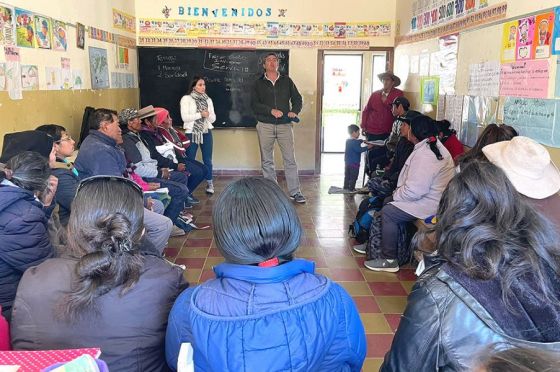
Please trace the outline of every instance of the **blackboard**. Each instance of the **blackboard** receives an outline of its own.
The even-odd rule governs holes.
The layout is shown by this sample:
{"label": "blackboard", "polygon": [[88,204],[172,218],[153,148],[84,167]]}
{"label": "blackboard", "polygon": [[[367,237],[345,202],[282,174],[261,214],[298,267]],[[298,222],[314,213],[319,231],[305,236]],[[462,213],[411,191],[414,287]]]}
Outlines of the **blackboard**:
{"label": "blackboard", "polygon": [[263,75],[263,58],[271,52],[275,52],[279,58],[279,70],[281,74],[289,74],[289,50],[232,50],[177,48],[160,48],[138,47],[139,69],[139,84],[141,107],[151,105],[168,109],[175,125],[182,126],[179,102],[186,93],[193,76],[200,75],[204,77],[206,82],[206,92],[213,101],[217,119],[213,126],[218,128],[256,127],[256,122],[251,107],[251,92],[254,81]]}

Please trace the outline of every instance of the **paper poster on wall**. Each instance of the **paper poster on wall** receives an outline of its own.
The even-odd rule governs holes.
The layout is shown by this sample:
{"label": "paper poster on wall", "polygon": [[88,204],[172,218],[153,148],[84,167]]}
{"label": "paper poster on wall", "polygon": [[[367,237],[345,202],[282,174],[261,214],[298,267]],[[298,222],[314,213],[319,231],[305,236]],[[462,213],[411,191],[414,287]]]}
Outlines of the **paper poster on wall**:
{"label": "paper poster on wall", "polygon": [[535,58],[548,58],[550,55],[550,50],[554,20],[554,15],[553,11],[548,13],[542,14],[536,16],[534,39]]}
{"label": "paper poster on wall", "polygon": [[424,53],[426,54],[421,54],[419,58],[419,75],[424,76],[428,75],[429,74],[430,62],[430,54]]}
{"label": "paper poster on wall", "polygon": [[500,64],[496,61],[490,61],[481,63],[469,65],[468,95],[475,96],[492,96],[496,97],[499,96],[500,74]]}
{"label": "paper poster on wall", "polygon": [[39,90],[39,84],[38,67],[35,65],[21,65],[21,70],[22,90]]}
{"label": "paper poster on wall", "polygon": [[463,102],[463,108],[462,121],[460,135],[460,139],[462,143],[470,147],[474,146],[478,137],[480,130],[487,125],[496,122],[498,107],[498,97],[465,96]]}
{"label": "paper poster on wall", "polygon": [[70,66],[70,60],[69,58],[61,57],[61,85],[62,89],[72,89],[73,85],[73,79],[72,72]]}
{"label": "paper poster on wall", "polygon": [[53,49],[60,51],[67,51],[67,34],[66,25],[63,21],[53,20]]}
{"label": "paper poster on wall", "polygon": [[440,64],[439,73],[440,78],[439,87],[440,93],[449,94],[455,94],[455,85],[457,66],[458,34],[453,34],[438,38],[440,52],[439,53]]}
{"label": "paper poster on wall", "polygon": [[548,60],[529,60],[527,61],[510,63],[501,65],[500,82],[500,96],[520,97],[529,98],[546,98],[548,95],[549,71]]}
{"label": "paper poster on wall", "polygon": [[441,94],[438,98],[437,108],[436,115],[436,120],[441,120],[445,119],[445,94]]}
{"label": "paper poster on wall", "polygon": [[6,79],[6,67],[5,63],[0,63],[0,91],[5,91],[6,89],[7,82]]}
{"label": "paper poster on wall", "polygon": [[426,104],[437,105],[439,93],[439,77],[435,77],[429,76],[431,77],[422,77],[421,80],[420,95],[422,104]]}
{"label": "paper poster on wall", "polygon": [[74,90],[83,89],[84,85],[84,81],[83,74],[82,70],[72,70],[73,82],[73,88]]}
{"label": "paper poster on wall", "polygon": [[461,95],[445,95],[445,105],[444,118],[451,122],[453,129],[458,133],[460,133],[461,125],[462,122],[463,104],[464,97]]}
{"label": "paper poster on wall", "polygon": [[34,16],[36,35],[36,44],[38,48],[45,49],[51,49],[52,31],[52,23],[50,18],[44,16],[38,15]]}
{"label": "paper poster on wall", "polygon": [[46,82],[47,90],[61,90],[62,86],[61,81],[61,69],[57,67],[45,67],[46,78]]}
{"label": "paper poster on wall", "polygon": [[100,89],[109,88],[109,77],[107,55],[107,50],[93,47],[89,47],[89,60],[91,79],[92,89]]}
{"label": "paper poster on wall", "polygon": [[540,99],[530,99],[507,97],[504,103],[504,123],[512,126],[518,131],[520,135],[529,137],[545,145],[556,147],[560,147],[560,126],[555,125],[556,118],[558,117],[558,106],[556,100]]}
{"label": "paper poster on wall", "polygon": [[502,41],[501,52],[501,63],[515,61],[516,48],[517,32],[518,20],[503,23]]}
{"label": "paper poster on wall", "polygon": [[556,72],[555,87],[555,97],[560,97],[560,59],[557,59],[556,65],[556,69],[557,73]]}
{"label": "paper poster on wall", "polygon": [[6,62],[6,87],[9,93],[9,97],[13,100],[17,100],[22,99],[21,62],[20,53],[20,49],[14,46],[5,46],[4,50]]}
{"label": "paper poster on wall", "polygon": [[440,75],[440,71],[442,67],[441,53],[438,51],[430,54],[429,75],[432,76],[438,76]]}
{"label": "paper poster on wall", "polygon": [[560,6],[554,9],[554,25],[552,43],[552,54],[560,54]]}
{"label": "paper poster on wall", "polygon": [[412,55],[410,58],[410,73],[413,74],[418,74],[419,70],[419,55]]}
{"label": "paper poster on wall", "polygon": [[35,29],[33,19],[33,13],[29,11],[19,8],[15,8],[16,30],[16,36],[17,46],[22,47],[28,47],[32,48],[36,47],[35,38]]}
{"label": "paper poster on wall", "polygon": [[0,5],[0,44],[9,45],[15,45],[15,29],[14,12],[14,8],[3,5]]}
{"label": "paper poster on wall", "polygon": [[516,47],[516,60],[526,60],[534,58],[534,51],[533,44],[535,24],[535,19],[534,15],[529,17],[523,18],[518,20],[518,29]]}
{"label": "paper poster on wall", "polygon": [[76,42],[77,48],[82,49],[84,49],[85,45],[85,27],[84,25],[80,23],[76,23]]}

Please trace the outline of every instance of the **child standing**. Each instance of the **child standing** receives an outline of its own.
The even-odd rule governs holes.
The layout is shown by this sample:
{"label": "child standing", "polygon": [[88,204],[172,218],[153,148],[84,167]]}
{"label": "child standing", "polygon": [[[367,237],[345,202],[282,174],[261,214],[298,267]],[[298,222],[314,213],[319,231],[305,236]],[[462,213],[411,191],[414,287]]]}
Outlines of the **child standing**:
{"label": "child standing", "polygon": [[348,126],[348,132],[351,138],[347,139],[345,150],[345,175],[343,188],[350,191],[354,191],[359,172],[361,160],[361,153],[367,151],[368,147],[362,147],[363,140],[357,138],[360,136],[360,128],[356,125],[353,124]]}

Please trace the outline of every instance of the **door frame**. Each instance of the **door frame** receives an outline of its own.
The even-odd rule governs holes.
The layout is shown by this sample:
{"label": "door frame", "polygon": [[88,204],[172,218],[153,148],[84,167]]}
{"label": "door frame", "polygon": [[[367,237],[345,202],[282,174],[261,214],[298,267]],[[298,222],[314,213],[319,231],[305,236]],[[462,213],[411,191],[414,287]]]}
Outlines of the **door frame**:
{"label": "door frame", "polygon": [[[317,56],[317,91],[316,114],[317,121],[315,139],[315,174],[321,174],[321,152],[322,130],[322,114],[323,94],[324,84],[323,86],[324,61],[325,51],[336,53],[337,52],[343,52],[348,53],[350,50],[338,49],[319,49]],[[350,51],[354,52],[383,51],[387,53],[386,70],[393,70],[394,58],[394,47],[371,47],[368,49],[360,49],[352,50]]]}

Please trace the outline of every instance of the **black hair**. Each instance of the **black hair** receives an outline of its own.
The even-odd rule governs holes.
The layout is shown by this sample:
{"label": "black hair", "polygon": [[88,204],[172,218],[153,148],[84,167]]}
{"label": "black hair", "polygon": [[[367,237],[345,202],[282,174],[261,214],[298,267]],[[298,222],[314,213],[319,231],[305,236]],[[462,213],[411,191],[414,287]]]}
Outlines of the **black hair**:
{"label": "black hair", "polygon": [[357,126],[358,125],[352,124],[347,127],[347,129],[349,134],[351,134],[355,132],[359,132],[360,130],[361,129]]}
{"label": "black hair", "polygon": [[428,139],[427,143],[429,144],[431,150],[435,155],[438,160],[442,160],[443,158],[437,146],[437,136],[438,132],[434,120],[429,117],[424,115],[419,115],[421,116],[416,117],[411,120],[411,132],[416,138],[419,142],[425,139]]}
{"label": "black hair", "polygon": [[218,249],[228,262],[239,264],[256,264],[276,257],[289,261],[299,245],[303,233],[300,221],[293,204],[275,182],[261,177],[247,177],[232,183],[220,194],[213,209],[213,214],[214,235]]}
{"label": "black hair", "polygon": [[439,121],[435,121],[436,126],[438,131],[439,132],[443,133],[444,137],[447,137],[453,134],[457,134],[455,130],[451,128],[451,124],[448,120],[444,119]]}
{"label": "black hair", "polygon": [[89,121],[90,119],[90,130],[99,130],[101,126],[101,123],[106,122],[113,122],[113,115],[118,116],[117,112],[114,110],[103,108],[99,108],[94,111],[91,115]]}
{"label": "black hair", "polygon": [[55,124],[45,124],[36,128],[36,130],[44,132],[48,134],[52,137],[53,137],[54,142],[57,142],[61,140],[62,136],[62,132],[67,132],[66,128],[62,126]]}
{"label": "black hair", "polygon": [[[7,179],[20,188],[33,192],[44,192],[46,189],[48,184],[48,180],[51,173],[47,159],[37,152],[31,151],[25,151],[10,158],[5,165],[6,171],[0,172],[0,181]],[[7,177],[7,173],[11,173],[11,176]]]}
{"label": "black hair", "polygon": [[458,158],[458,162],[463,166],[469,162],[475,160],[486,160],[486,159],[481,149],[487,145],[504,141],[508,141],[517,136],[518,136],[518,132],[512,127],[508,125],[488,124],[478,138],[474,146],[467,152]]}
{"label": "black hair", "polygon": [[205,80],[203,76],[197,75],[195,75],[191,80],[189,87],[187,91],[187,94],[191,94],[199,80]]}

